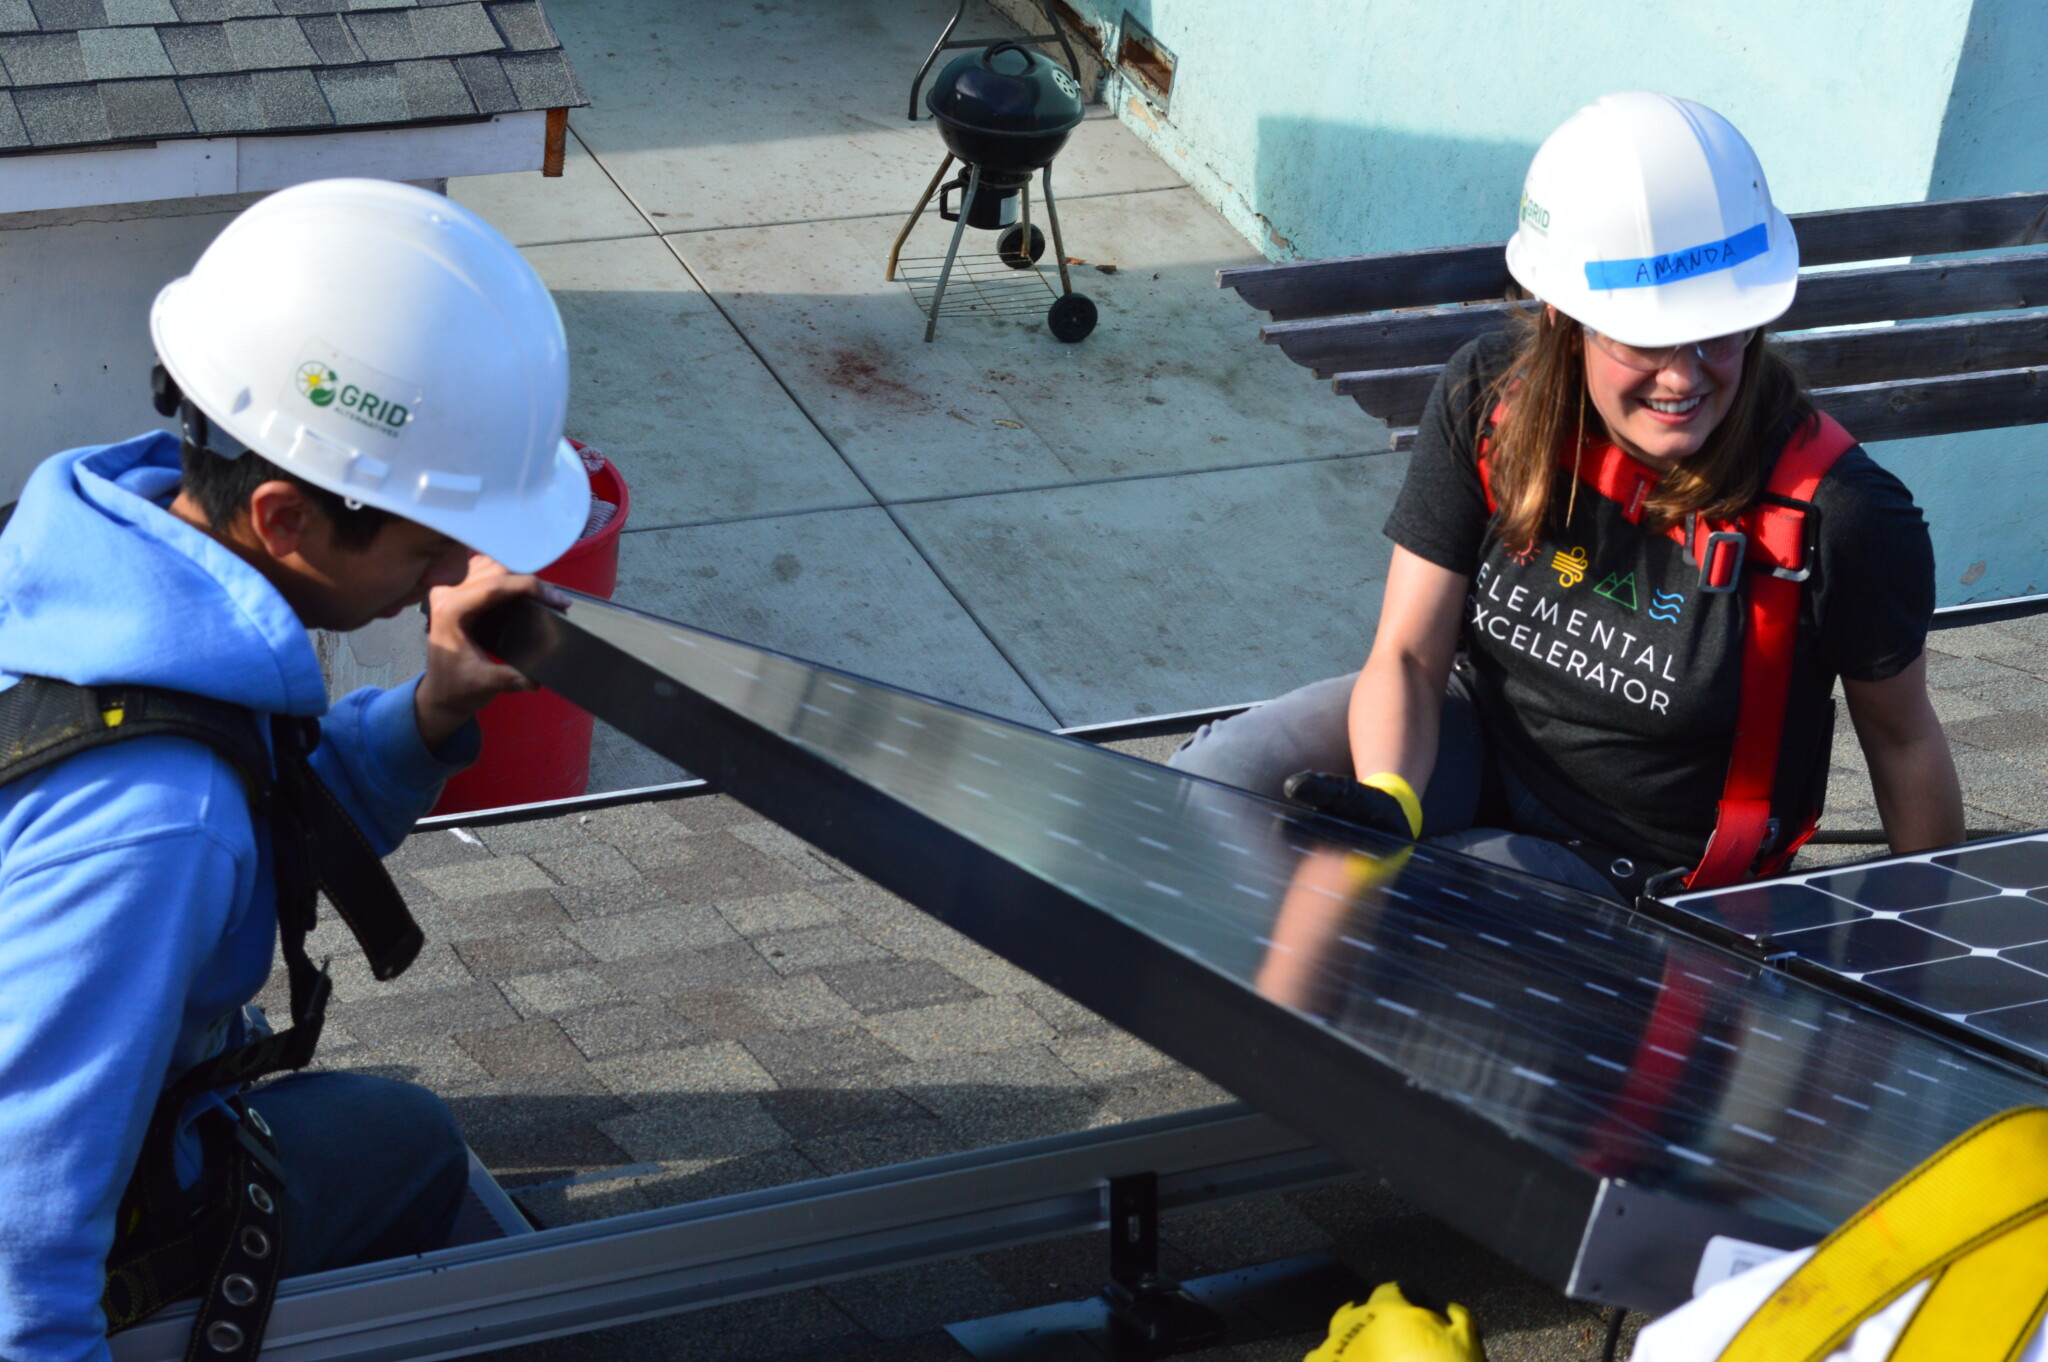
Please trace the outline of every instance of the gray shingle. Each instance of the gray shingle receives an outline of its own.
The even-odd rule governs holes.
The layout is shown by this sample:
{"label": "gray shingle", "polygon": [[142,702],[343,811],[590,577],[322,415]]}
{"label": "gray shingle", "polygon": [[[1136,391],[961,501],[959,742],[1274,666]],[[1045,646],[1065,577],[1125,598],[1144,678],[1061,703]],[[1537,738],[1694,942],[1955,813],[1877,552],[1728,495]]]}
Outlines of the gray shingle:
{"label": "gray shingle", "polygon": [[[19,35],[0,40],[0,60],[4,62],[15,87],[77,83],[87,78],[76,34]],[[34,123],[30,134],[34,137]]]}
{"label": "gray shingle", "polygon": [[296,20],[283,18],[233,20],[224,25],[228,41],[238,67],[250,70],[317,65],[318,59]]}
{"label": "gray shingle", "polygon": [[347,0],[345,8],[352,12],[398,9],[411,9],[414,5],[414,0]]}
{"label": "gray shingle", "polygon": [[118,140],[133,140],[194,134],[197,130],[173,80],[166,79],[116,81],[100,86],[100,96],[105,109],[111,136]]}
{"label": "gray shingle", "polygon": [[12,149],[26,147],[31,143],[16,108],[12,95],[0,90],[0,148]]}
{"label": "gray shingle", "polygon": [[238,64],[230,47],[224,27],[219,23],[165,27],[158,32],[177,73],[181,75],[204,75],[238,70]]}
{"label": "gray shingle", "polygon": [[80,29],[106,26],[107,17],[101,0],[30,0],[44,31],[50,32],[73,31]]}
{"label": "gray shingle", "polygon": [[237,74],[180,79],[178,83],[186,105],[194,120],[198,132],[204,135],[230,135],[262,130],[266,125],[263,114],[256,102],[250,76],[244,72]]}
{"label": "gray shingle", "polygon": [[476,110],[463,82],[451,63],[441,60],[425,60],[398,64],[396,70],[409,116],[418,119],[465,117],[475,114]]}
{"label": "gray shingle", "polygon": [[509,47],[520,51],[543,50],[559,47],[560,43],[550,26],[537,0],[504,0],[490,5],[491,15]]}
{"label": "gray shingle", "polygon": [[454,63],[479,111],[486,114],[514,111],[521,107],[496,57],[483,55],[459,59]]}
{"label": "gray shingle", "polygon": [[[36,31],[38,25],[35,15],[27,0],[0,0],[0,32]],[[18,125],[18,117],[12,116],[10,104],[8,116],[13,117]]]}
{"label": "gray shingle", "polygon": [[305,15],[334,14],[346,8],[346,0],[274,0],[280,14],[301,16]]}
{"label": "gray shingle", "polygon": [[421,9],[411,15],[413,26],[423,56],[444,57],[498,51],[504,44],[481,4],[469,3]]}
{"label": "gray shingle", "polygon": [[365,14],[351,14],[346,22],[369,59],[373,61],[390,61],[416,59],[422,55],[409,11],[388,11]]}
{"label": "gray shingle", "polygon": [[254,72],[251,77],[253,91],[263,115],[264,126],[273,128],[331,127],[335,118],[312,71],[303,70]]}
{"label": "gray shingle", "polygon": [[97,87],[86,85],[68,85],[15,91],[16,103],[32,144],[37,147],[77,145],[112,140]]}
{"label": "gray shingle", "polygon": [[408,116],[403,92],[393,68],[386,65],[321,70],[317,75],[337,124],[352,125],[403,122]]}
{"label": "gray shingle", "polygon": [[102,0],[109,25],[173,24],[179,22],[179,17],[170,0]]}
{"label": "gray shingle", "polygon": [[181,20],[187,23],[216,22],[229,17],[226,0],[173,0],[174,6]]}
{"label": "gray shingle", "polygon": [[80,49],[88,78],[95,80],[119,80],[152,76],[171,76],[175,72],[155,29],[150,27],[88,29],[78,35]]}
{"label": "gray shingle", "polygon": [[524,109],[539,109],[583,105],[587,102],[561,50],[501,57],[501,65]]}
{"label": "gray shingle", "polygon": [[365,60],[364,54],[351,35],[342,19],[335,15],[324,15],[299,19],[301,28],[323,65],[345,65]]}
{"label": "gray shingle", "polygon": [[273,0],[224,0],[225,18],[250,18],[274,16],[279,12]]}

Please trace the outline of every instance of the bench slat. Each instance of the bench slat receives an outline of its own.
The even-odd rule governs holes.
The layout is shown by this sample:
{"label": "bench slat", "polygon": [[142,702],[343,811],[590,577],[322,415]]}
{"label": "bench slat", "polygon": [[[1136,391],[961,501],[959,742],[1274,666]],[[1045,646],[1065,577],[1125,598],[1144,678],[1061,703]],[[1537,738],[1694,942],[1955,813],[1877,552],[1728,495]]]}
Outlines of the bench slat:
{"label": "bench slat", "polygon": [[[1824,272],[1802,276],[1797,300],[1773,329],[1781,331],[2048,306],[2048,251]],[[1501,327],[1510,308],[1527,304],[1494,303],[1267,324],[1260,333],[1295,361],[1325,377],[1340,373],[1441,363],[1470,339]]]}
{"label": "bench slat", "polygon": [[[2048,422],[2048,366],[2033,366],[1970,374],[1815,389],[1811,394],[1817,406],[1831,415],[1860,440],[1869,442],[2001,428]],[[1412,448],[1416,429],[1411,423],[1390,424],[1390,448],[1397,453]]]}
{"label": "bench slat", "polygon": [[[1797,333],[1775,339],[1776,348],[1797,367],[1808,387],[1818,389],[1896,381],[1934,374],[1947,375],[2048,365],[2048,315],[2031,314],[1983,319],[1943,320],[1844,332]],[[1396,427],[1416,424],[1443,366],[1438,364],[1335,374],[1332,388],[1338,395],[1352,397],[1364,410]]]}
{"label": "bench slat", "polygon": [[1916,322],[1848,331],[1804,332],[1775,337],[1772,344],[1793,364],[1809,388],[1827,388],[1984,371],[2048,365],[2048,314],[2025,313]]}
{"label": "bench slat", "polygon": [[[1281,321],[1501,298],[1509,285],[1502,242],[1221,269],[1218,286],[1235,290],[1250,305]],[[1792,215],[1804,265],[1819,266],[1890,257],[2013,247],[2048,242],[2048,193],[2022,193],[1978,198],[1854,208]]]}
{"label": "bench slat", "polygon": [[2036,366],[1979,373],[1820,389],[1813,391],[1815,402],[1863,441],[1879,441],[2048,422],[2048,368]]}

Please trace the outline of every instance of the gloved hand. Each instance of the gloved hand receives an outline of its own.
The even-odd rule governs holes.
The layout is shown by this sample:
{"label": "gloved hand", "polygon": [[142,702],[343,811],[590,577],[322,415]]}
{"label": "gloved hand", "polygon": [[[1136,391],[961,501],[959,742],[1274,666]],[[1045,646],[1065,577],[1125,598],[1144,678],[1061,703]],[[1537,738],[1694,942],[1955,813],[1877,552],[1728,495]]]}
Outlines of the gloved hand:
{"label": "gloved hand", "polygon": [[[1288,800],[1329,816],[1411,840],[1420,834],[1420,808],[1415,796],[1400,777],[1389,772],[1375,777],[1372,785],[1343,776],[1326,772],[1304,771],[1289,777],[1283,788]],[[1377,782],[1397,783],[1397,788],[1407,794],[1407,805],[1394,791]]]}
{"label": "gloved hand", "polygon": [[1328,1340],[1305,1357],[1304,1362],[1485,1362],[1485,1353],[1464,1307],[1453,1303],[1448,1308],[1448,1318],[1406,1301],[1397,1283],[1379,1285],[1365,1304],[1346,1304],[1332,1318]]}

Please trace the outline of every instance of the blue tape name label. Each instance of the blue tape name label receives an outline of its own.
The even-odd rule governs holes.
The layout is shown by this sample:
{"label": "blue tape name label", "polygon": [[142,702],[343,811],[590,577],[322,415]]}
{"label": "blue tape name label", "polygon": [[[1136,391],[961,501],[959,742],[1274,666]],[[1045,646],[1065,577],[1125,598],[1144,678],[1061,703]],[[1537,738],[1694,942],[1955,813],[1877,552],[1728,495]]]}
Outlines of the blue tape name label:
{"label": "blue tape name label", "polygon": [[1633,259],[1589,262],[1584,266],[1589,288],[1603,290],[1657,286],[1728,269],[1764,254],[1768,249],[1768,224],[1761,223],[1723,240],[1650,257]]}

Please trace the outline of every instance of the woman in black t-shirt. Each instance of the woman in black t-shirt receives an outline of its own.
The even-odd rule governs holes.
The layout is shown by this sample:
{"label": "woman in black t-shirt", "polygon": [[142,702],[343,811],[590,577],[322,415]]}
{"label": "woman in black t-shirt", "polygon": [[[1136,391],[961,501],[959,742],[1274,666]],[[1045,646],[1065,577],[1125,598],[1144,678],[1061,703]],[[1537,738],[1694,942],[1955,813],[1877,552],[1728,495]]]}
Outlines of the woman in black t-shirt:
{"label": "woman in black t-shirt", "polygon": [[[1701,883],[1726,882],[1780,865],[1828,769],[1834,679],[1841,678],[1892,849],[1903,853],[1962,839],[1961,799],[1952,761],[1926,692],[1924,642],[1933,603],[1932,552],[1924,522],[1903,486],[1817,415],[1762,331],[1792,303],[1798,247],[1746,140],[1713,110],[1665,95],[1609,95],[1571,118],[1538,151],[1527,178],[1508,268],[1536,301],[1506,334],[1471,343],[1448,362],[1419,428],[1409,475],[1385,530],[1395,542],[1377,634],[1363,672],[1313,685],[1195,735],[1174,765],[1271,794],[1304,770],[1345,774],[1295,782],[1294,797],[1342,816],[1624,898],[1665,870],[1693,871]],[[1741,800],[1731,773],[1751,612],[1760,590],[1777,593],[1776,618],[1795,616],[1780,738],[1762,799]],[[1757,506],[1826,445],[1800,500],[1811,504],[1789,550],[1806,575],[1797,588],[1756,585],[1785,542],[1768,549]],[[1751,741],[1736,766],[1770,752]]]}

